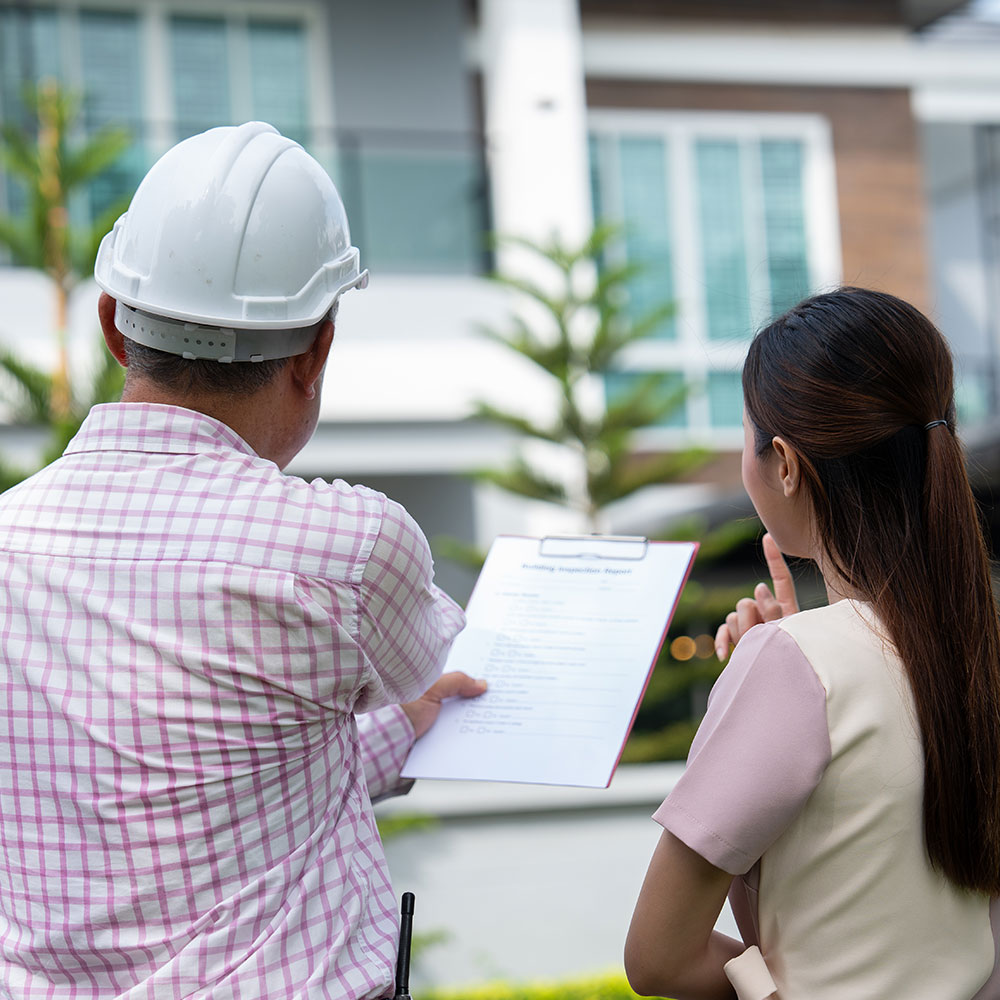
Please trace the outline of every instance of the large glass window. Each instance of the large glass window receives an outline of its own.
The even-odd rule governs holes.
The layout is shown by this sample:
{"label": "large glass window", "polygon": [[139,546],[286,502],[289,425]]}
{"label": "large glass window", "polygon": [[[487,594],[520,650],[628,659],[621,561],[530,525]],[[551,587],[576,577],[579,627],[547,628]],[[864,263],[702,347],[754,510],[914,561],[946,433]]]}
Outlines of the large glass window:
{"label": "large glass window", "polygon": [[[56,0],[46,5],[0,5],[0,119],[14,122],[22,116],[22,86],[53,76],[84,98],[77,135],[111,124],[126,126],[134,139],[130,150],[72,206],[74,222],[90,222],[131,194],[154,158],[177,141],[211,127],[253,120],[267,121],[311,151],[335,179],[348,211],[354,242],[361,248],[366,265],[382,272],[480,273],[486,266],[484,232],[488,227],[487,198],[480,137],[474,134],[416,129],[340,129],[316,124],[332,118],[333,96],[321,89],[327,53],[317,60],[318,40],[325,37],[321,0],[305,0],[271,5],[213,0],[199,7],[186,0],[126,5],[98,0]],[[13,179],[0,177],[0,212],[20,213],[24,208],[24,196]],[[636,233],[644,252],[661,252],[661,242],[656,233]]]}
{"label": "large glass window", "polygon": [[141,70],[139,21],[134,14],[123,12],[84,11],[79,14],[80,82],[83,98],[83,126],[89,134],[107,126],[125,126],[133,137],[133,144],[115,163],[89,186],[89,217],[96,219],[134,190],[146,169],[143,108],[143,82]]}
{"label": "large glass window", "polygon": [[307,73],[308,64],[305,27],[300,21],[261,21],[236,17],[176,15],[170,18],[169,27],[175,127],[175,138],[182,138],[209,128],[251,118],[269,122],[286,135],[304,143],[310,142]]}
{"label": "large glass window", "polygon": [[[28,121],[22,99],[27,89],[46,79],[54,79],[80,96],[81,106],[77,126],[85,135],[111,124],[126,126],[135,138],[133,148],[89,187],[87,193],[70,207],[78,223],[97,218],[136,186],[145,168],[142,137],[143,80],[140,70],[139,21],[135,14],[123,11],[86,10],[76,11],[54,8],[22,6],[0,10],[0,110],[6,122]],[[16,214],[24,209],[24,195],[18,184],[9,178],[3,192],[8,212]]]}
{"label": "large glass window", "polygon": [[253,117],[273,124],[284,134],[301,141],[306,141],[309,118],[307,95],[305,38],[302,25],[289,23],[252,21],[248,24]]}
{"label": "large glass window", "polygon": [[734,140],[696,140],[694,151],[697,182],[698,218],[703,272],[706,291],[705,300],[708,336],[712,339],[729,339],[746,335],[751,325],[747,268],[747,239],[741,166],[741,148]]}
{"label": "large glass window", "polygon": [[230,120],[229,58],[226,21],[221,18],[177,16],[170,20],[170,43],[176,139],[184,138]]}
{"label": "large glass window", "polygon": [[632,346],[621,374],[606,383],[608,399],[643,372],[677,372],[690,389],[686,403],[663,426],[734,437],[740,427],[742,407],[739,368],[746,343],[756,328],[815,289],[839,281],[835,197],[828,126],[813,116],[616,112],[592,112],[590,144],[594,210],[597,219],[622,226],[616,252],[643,269],[630,286],[630,310],[637,316],[668,300],[676,306],[675,315],[651,341]]}
{"label": "large glass window", "polygon": [[[310,140],[307,74],[309,61],[303,20],[256,20],[238,12],[201,14],[160,12],[158,20],[143,4],[127,10],[75,4],[46,7],[23,6],[0,9],[0,111],[7,122],[23,117],[21,98],[24,88],[51,76],[82,97],[79,131],[88,135],[106,125],[125,126],[134,138],[131,148],[90,189],[73,210],[79,221],[95,218],[133,191],[156,153],[180,139],[210,127],[254,118],[270,121],[284,133],[307,144]],[[23,209],[23,199],[15,183],[8,183],[0,199],[13,214]],[[151,77],[149,48],[165,44],[167,49],[154,63],[168,67],[169,78]]]}

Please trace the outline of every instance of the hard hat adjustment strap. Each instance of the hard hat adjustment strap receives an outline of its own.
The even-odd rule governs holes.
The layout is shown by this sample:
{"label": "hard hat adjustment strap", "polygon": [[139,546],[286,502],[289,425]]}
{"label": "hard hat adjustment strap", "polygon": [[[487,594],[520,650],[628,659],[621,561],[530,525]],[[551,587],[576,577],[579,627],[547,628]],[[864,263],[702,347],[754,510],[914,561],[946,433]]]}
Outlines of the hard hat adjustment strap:
{"label": "hard hat adjustment strap", "polygon": [[137,343],[191,360],[215,360],[221,363],[262,361],[295,356],[303,353],[311,346],[316,334],[316,322],[304,327],[266,330],[207,326],[161,316],[156,316],[134,308],[119,300],[116,307],[115,324],[120,333]]}

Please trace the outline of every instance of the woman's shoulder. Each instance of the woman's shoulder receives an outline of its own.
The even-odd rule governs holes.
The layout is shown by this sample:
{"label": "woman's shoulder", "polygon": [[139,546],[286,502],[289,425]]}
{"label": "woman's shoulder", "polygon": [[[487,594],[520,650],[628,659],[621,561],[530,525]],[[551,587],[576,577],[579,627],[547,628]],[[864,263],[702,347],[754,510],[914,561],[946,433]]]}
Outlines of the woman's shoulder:
{"label": "woman's shoulder", "polygon": [[832,605],[799,613],[775,623],[796,645],[809,664],[827,693],[828,710],[833,728],[856,723],[895,720],[894,726],[907,736],[913,726],[912,697],[904,668],[894,645],[871,605],[861,602],[844,600]]}
{"label": "woman's shoulder", "polygon": [[[854,681],[874,673],[894,675],[898,669],[898,658],[891,643],[886,637],[871,606],[862,602],[843,600],[836,603],[798,612],[780,619],[755,626],[744,635],[716,685],[719,693],[743,687],[755,674],[762,674],[770,686],[787,685],[794,676],[799,687],[816,683],[827,692],[854,688]],[[782,677],[778,682],[778,666]]]}
{"label": "woman's shoulder", "polygon": [[815,666],[834,653],[839,661],[848,650],[851,655],[882,660],[896,656],[894,647],[871,605],[864,602],[846,599],[832,604],[802,611],[773,622],[775,627],[793,640],[805,656]]}

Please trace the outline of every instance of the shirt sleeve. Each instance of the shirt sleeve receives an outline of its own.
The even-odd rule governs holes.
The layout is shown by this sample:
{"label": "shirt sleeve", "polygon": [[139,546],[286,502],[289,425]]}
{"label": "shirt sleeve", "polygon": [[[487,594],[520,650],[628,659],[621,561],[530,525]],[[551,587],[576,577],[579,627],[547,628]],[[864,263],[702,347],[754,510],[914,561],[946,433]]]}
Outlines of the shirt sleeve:
{"label": "shirt sleeve", "polygon": [[825,689],[795,640],[774,622],[752,628],[742,638],[711,693],[706,714],[693,741],[685,773],[653,818],[713,865],[735,875],[746,873],[795,817],[817,785],[831,758]]}
{"label": "shirt sleeve", "polygon": [[463,611],[433,583],[433,563],[429,547],[422,532],[407,512],[397,503],[386,499],[380,531],[362,575],[360,590],[360,644],[370,668],[368,683],[354,707],[355,713],[363,713],[387,704],[407,702],[421,695],[440,674],[453,639],[464,626],[465,620]]}
{"label": "shirt sleeve", "polygon": [[357,717],[361,754],[369,795],[372,802],[408,792],[414,783],[412,779],[401,779],[400,771],[414,742],[414,730],[404,710],[399,705],[392,705]]}

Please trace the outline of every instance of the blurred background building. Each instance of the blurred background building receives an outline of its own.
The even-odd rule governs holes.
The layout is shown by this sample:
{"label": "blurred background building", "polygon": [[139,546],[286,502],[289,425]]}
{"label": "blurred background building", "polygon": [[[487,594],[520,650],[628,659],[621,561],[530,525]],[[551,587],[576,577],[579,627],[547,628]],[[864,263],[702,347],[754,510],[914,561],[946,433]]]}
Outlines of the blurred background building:
{"label": "blurred background building", "polygon": [[[0,3],[0,112],[7,123],[18,119],[22,84],[53,75],[83,95],[82,131],[112,122],[126,125],[135,139],[128,153],[72,206],[80,217],[93,216],[136,183],[155,158],[182,137],[218,123],[260,118],[301,141],[330,169],[344,197],[355,238],[374,277],[366,293],[345,297],[320,430],[292,471],[369,482],[406,502],[432,537],[444,531],[486,544],[498,530],[552,530],[552,514],[499,496],[461,474],[507,455],[511,442],[494,428],[466,420],[473,399],[544,409],[532,372],[476,333],[477,322],[503,322],[510,298],[483,278],[495,264],[517,269],[517,259],[494,260],[487,233],[581,239],[595,218],[626,223],[620,254],[652,265],[632,290],[636,309],[657,296],[675,299],[677,316],[631,354],[617,380],[652,370],[694,386],[684,405],[641,439],[653,451],[698,442],[721,453],[688,484],[665,489],[614,514],[614,526],[633,531],[688,507],[740,501],[736,455],[741,441],[739,364],[753,328],[805,294],[843,281],[880,287],[912,300],[933,314],[955,347],[961,373],[960,410],[969,441],[985,447],[997,409],[1000,312],[1000,20],[995,3],[868,0],[654,2],[650,0],[365,0],[74,1]],[[36,343],[45,325],[44,288],[14,269],[4,269],[0,339],[15,344]],[[72,316],[91,336],[93,287],[85,287]],[[0,212],[17,213],[19,190],[0,182]],[[442,565],[443,580],[461,595],[469,586],[459,569]]]}
{"label": "blurred background building", "polygon": [[[326,386],[320,428],[290,471],[367,483],[404,502],[431,537],[449,534],[486,546],[496,533],[573,530],[574,522],[546,505],[511,498],[464,475],[470,469],[505,461],[513,446],[497,427],[469,419],[475,400],[543,415],[553,404],[535,370],[477,332],[481,323],[501,326],[517,300],[486,277],[496,266],[514,274],[529,265],[516,247],[494,250],[488,233],[582,241],[596,219],[624,223],[617,257],[650,266],[631,287],[630,309],[671,297],[678,311],[631,352],[604,389],[610,392],[649,371],[692,388],[678,409],[639,436],[639,447],[650,452],[702,445],[717,456],[684,481],[644,492],[610,512],[612,529],[643,533],[692,508],[731,516],[749,511],[739,483],[740,365],[747,341],[759,324],[808,293],[843,282],[874,286],[912,300],[937,321],[955,349],[961,426],[984,500],[1000,484],[1000,3],[995,0],[0,0],[0,115],[7,124],[19,122],[22,84],[53,76],[82,95],[81,135],[111,123],[126,125],[134,140],[124,156],[70,205],[74,218],[93,219],[120,195],[132,190],[154,159],[179,139],[213,125],[262,118],[300,141],[327,166],[343,196],[371,287],[344,297]],[[389,844],[393,868],[439,908],[430,925],[450,922],[451,943],[427,967],[438,981],[464,980],[476,974],[550,974],[617,963],[632,901],[657,832],[645,817],[667,791],[672,771],[630,771],[624,789],[600,802],[571,795],[426,791],[428,808],[443,815],[433,847],[416,835]],[[35,271],[0,266],[0,342],[37,357],[46,355],[52,292]],[[96,286],[81,285],[70,307],[74,344],[91,344],[96,336]],[[0,427],[0,449],[30,453],[33,429]],[[0,177],[0,216],[24,210],[23,194],[10,177]],[[459,598],[468,593],[472,576],[441,560],[439,579]],[[528,824],[530,835],[511,858],[513,827],[493,822],[500,813]],[[493,870],[491,898],[477,910],[472,888]],[[475,876],[459,860],[506,858]],[[606,888],[599,905],[580,890],[593,884],[596,869]],[[569,919],[552,945],[552,922]]]}

